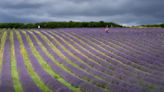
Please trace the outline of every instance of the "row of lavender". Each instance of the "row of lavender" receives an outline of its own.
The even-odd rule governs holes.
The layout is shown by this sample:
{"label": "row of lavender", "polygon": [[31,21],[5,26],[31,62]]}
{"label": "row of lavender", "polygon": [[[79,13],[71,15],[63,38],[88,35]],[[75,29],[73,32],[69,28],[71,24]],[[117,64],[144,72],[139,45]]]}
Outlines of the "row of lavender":
{"label": "row of lavender", "polygon": [[[79,31],[71,30],[70,29],[68,30],[64,29],[63,31],[61,30],[60,30],[58,35],[61,34],[71,34],[78,39],[77,42],[83,42],[78,40],[81,39],[84,41],[85,45],[88,44],[91,46],[91,43],[93,43],[93,44],[92,47],[98,48],[96,45],[98,44],[100,48],[103,47],[102,50],[102,52],[105,52],[113,58],[120,60],[122,62],[117,62],[119,63],[123,62],[123,63],[128,65],[123,69],[122,70],[123,74],[128,75],[133,78],[134,78],[134,74],[135,76],[137,81],[138,79],[139,85],[143,86],[147,85],[148,87],[153,88],[154,85],[152,84],[160,84],[162,90],[164,81],[163,80],[163,60],[163,54],[162,50],[163,42],[162,44],[163,38],[162,40],[163,30],[161,29],[156,29],[159,31],[145,29],[140,30],[137,31],[141,31],[143,30],[143,32],[129,32],[133,29],[127,29],[127,32],[118,32],[112,31],[108,34],[106,34],[99,29],[94,30],[90,30],[90,32],[88,32],[88,29],[75,29]],[[129,66],[129,73],[125,73],[124,70],[127,70],[127,67]],[[151,84],[143,84],[146,83],[141,80],[143,80],[149,82],[153,83]],[[135,39],[139,41],[134,41]],[[105,47],[107,49],[103,50]],[[53,31],[56,32],[56,30]],[[94,42],[96,43],[94,44],[93,42]],[[121,66],[120,64],[119,68]],[[110,47],[112,46],[113,48]],[[110,54],[112,53],[113,55]]]}
{"label": "row of lavender", "polygon": [[[0,86],[0,90],[3,92],[20,92],[25,91],[30,92],[28,91],[37,92],[41,92],[39,91],[48,92],[68,92],[72,90],[73,92],[88,91],[100,92],[104,90],[100,88],[97,88],[89,83],[83,80],[77,79],[80,77],[72,76],[76,73],[72,73],[63,67],[64,65],[60,62],[65,62],[62,57],[58,56],[59,52],[61,54],[60,50],[58,50],[55,46],[51,44],[49,48],[46,48],[40,41],[41,40],[45,39],[47,40],[42,42],[45,42],[50,40],[45,37],[40,35],[38,35],[38,39],[33,32],[31,33],[21,31],[21,32],[17,31],[11,30],[12,31],[4,32],[5,36],[3,40],[6,41],[3,43],[5,43],[3,47],[6,47],[4,51],[4,52],[8,52],[3,54],[2,63],[2,76],[1,78],[2,82]],[[13,58],[10,58],[10,53],[14,53],[15,60],[14,64],[12,65],[10,64],[13,63]],[[57,52],[52,52],[52,48],[53,47],[54,49],[55,47]],[[12,67],[14,67],[14,70],[18,72],[12,72]],[[51,53],[47,51],[49,50],[54,54],[49,54]],[[42,38],[38,40],[39,36],[43,37]],[[15,47],[16,48],[8,49],[11,47]],[[58,57],[60,57],[59,59],[58,61]],[[13,66],[15,64],[17,66]],[[44,44],[45,45],[48,43]],[[19,87],[17,86],[20,85]]]}
{"label": "row of lavender", "polygon": [[[58,74],[51,76],[45,72],[41,66],[41,65],[34,56],[29,46],[29,43],[26,43],[27,39],[24,35],[26,35],[26,32],[25,34],[17,32],[14,32],[14,30],[13,30],[6,32],[5,30],[1,42],[2,40],[4,44],[2,44],[1,53],[2,57],[1,58],[1,67],[0,67],[2,71],[1,70],[0,78],[1,82],[0,83],[0,91],[3,92],[24,92],[22,91],[29,92],[29,91],[36,92],[62,92],[66,91],[67,92],[71,91],[70,89],[66,87],[58,81],[55,77],[59,75]],[[10,53],[14,53],[14,58],[11,57],[13,54]],[[66,80],[60,79],[61,81],[65,81]],[[14,46],[16,48],[10,48]],[[71,89],[73,90],[77,89],[75,88]],[[16,62],[13,61],[16,60]],[[69,83],[68,87],[70,85]],[[48,70],[51,71],[53,70]]]}
{"label": "row of lavender", "polygon": [[[102,29],[82,30],[77,29],[75,30],[69,30],[66,29],[62,30],[22,30],[12,30],[5,33],[3,41],[6,39],[4,46],[2,45],[1,53],[3,54],[2,65],[2,69],[0,87],[0,91],[11,92],[27,91],[38,92],[73,92],[122,92],[142,92],[140,91],[149,92],[162,92],[164,84],[163,76],[163,72],[162,51],[153,47],[152,41],[146,39],[142,42],[140,42],[140,36],[143,34],[139,34],[134,38],[137,38],[135,42],[139,41],[138,42],[139,46],[138,48],[132,40],[136,39],[129,39],[134,37],[130,35],[134,32],[131,32],[128,37],[128,33],[116,32],[114,31],[109,34],[105,34]],[[15,57],[16,66],[12,66],[10,62],[14,59],[13,57],[11,61],[11,55]],[[156,54],[160,53],[161,56],[155,57],[153,51],[156,51]],[[9,54],[13,52],[14,50],[16,54]],[[15,69],[17,71],[12,71],[11,68]],[[161,41],[158,39],[155,34],[156,40]],[[13,49],[8,49],[11,47],[16,47]],[[153,61],[150,57],[157,60]],[[151,45],[147,47],[143,47],[146,45]],[[126,39],[126,41],[121,39]],[[5,47],[3,52],[3,47]],[[146,51],[144,52],[142,50],[142,49]],[[144,53],[144,55],[146,56],[142,57]],[[118,36],[119,38],[114,37]]]}

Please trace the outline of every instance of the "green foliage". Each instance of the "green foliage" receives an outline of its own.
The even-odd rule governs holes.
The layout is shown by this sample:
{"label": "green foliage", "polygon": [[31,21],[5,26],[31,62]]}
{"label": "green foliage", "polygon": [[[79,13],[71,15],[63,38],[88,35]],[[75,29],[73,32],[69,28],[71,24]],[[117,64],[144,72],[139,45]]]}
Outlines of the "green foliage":
{"label": "green foliage", "polygon": [[160,27],[164,28],[164,24],[147,24],[145,25],[136,26],[134,27],[140,28],[144,27],[145,28],[153,28],[151,27],[156,28],[160,28]]}
{"label": "green foliage", "polygon": [[22,23],[0,23],[0,28],[24,28],[25,25]]}
{"label": "green foliage", "polygon": [[164,23],[160,25],[163,29],[164,27]]}
{"label": "green foliage", "polygon": [[48,22],[32,23],[0,23],[0,28],[21,28],[19,29],[26,28],[28,29],[33,28],[37,28],[39,26],[42,28],[68,28],[83,27],[105,27],[107,25],[112,25],[112,27],[121,27],[123,26],[110,22],[103,22],[105,21],[93,22],[94,21],[90,22],[78,22],[71,21],[67,22]]}

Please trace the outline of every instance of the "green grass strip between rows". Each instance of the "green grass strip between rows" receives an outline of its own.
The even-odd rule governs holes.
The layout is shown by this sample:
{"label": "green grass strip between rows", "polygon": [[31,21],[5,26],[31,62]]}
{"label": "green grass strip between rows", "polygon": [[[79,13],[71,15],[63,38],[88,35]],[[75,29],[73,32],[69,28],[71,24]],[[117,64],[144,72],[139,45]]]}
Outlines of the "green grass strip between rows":
{"label": "green grass strip between rows", "polygon": [[17,69],[17,64],[15,56],[14,47],[13,33],[14,32],[10,31],[10,58],[11,70],[11,74],[14,88],[15,92],[23,92],[23,89],[19,79],[19,75]]}
{"label": "green grass strip between rows", "polygon": [[48,65],[44,59],[36,49],[32,42],[30,37],[27,35],[25,31],[23,32],[26,37],[27,40],[30,46],[31,50],[33,54],[39,62],[42,67],[47,73],[55,78],[59,81],[64,85],[66,86],[75,92],[80,92],[79,88],[77,88],[73,86],[68,82],[62,78],[59,74],[54,71],[56,70],[54,70]]}
{"label": "green grass strip between rows", "polygon": [[[61,51],[57,49],[57,46],[56,48],[52,42],[51,44],[51,41],[40,32],[37,32],[42,38],[43,36],[43,40],[47,41],[49,46],[52,47],[55,52],[60,53],[58,54],[62,59],[63,57],[66,61],[74,66],[79,69],[90,75],[91,75],[96,78],[100,80],[104,80],[98,76],[95,75],[90,73],[87,71],[83,69],[78,65],[76,64],[67,57],[63,55]],[[82,63],[83,63],[88,66],[88,65],[83,62],[83,60],[82,60],[78,57],[75,55],[64,46],[57,40],[54,38],[52,38],[54,37],[48,34],[49,33],[43,32],[46,34],[50,37],[55,41],[56,45],[60,45],[64,51],[65,51],[74,58],[78,60],[77,61],[81,62]],[[85,78],[86,80],[86,77]]]}
{"label": "green grass strip between rows", "polygon": [[[29,74],[32,79],[39,88],[44,92],[52,92],[52,90],[48,88],[40,78],[39,76],[34,70],[31,63],[29,62],[31,62],[29,58],[28,54],[24,46],[22,38],[19,32],[17,30],[16,35],[17,33],[17,38],[20,44],[20,51],[22,55],[24,63]],[[36,61],[31,61],[34,62]]]}
{"label": "green grass strip between rows", "polygon": [[[3,60],[4,46],[6,41],[7,33],[8,32],[3,32],[3,34],[1,38],[0,51],[0,76],[1,78],[2,66]],[[1,79],[0,81],[0,86],[1,84]]]}
{"label": "green grass strip between rows", "polygon": [[43,44],[36,36],[33,32],[30,32],[31,36],[32,34],[34,38],[37,42],[40,47],[43,51],[53,62],[53,63],[57,65],[65,71],[74,76],[77,76],[74,74],[65,66],[54,58],[52,54],[49,53],[47,49]]}

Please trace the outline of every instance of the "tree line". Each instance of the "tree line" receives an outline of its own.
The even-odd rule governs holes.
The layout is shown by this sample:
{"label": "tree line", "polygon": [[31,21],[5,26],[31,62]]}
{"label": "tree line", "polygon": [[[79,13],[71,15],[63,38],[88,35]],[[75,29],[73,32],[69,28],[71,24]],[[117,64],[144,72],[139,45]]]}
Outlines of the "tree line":
{"label": "tree line", "polygon": [[151,24],[141,25],[141,27],[153,27],[164,28],[164,23],[160,24]]}
{"label": "tree line", "polygon": [[21,28],[19,29],[28,28],[26,29],[30,28],[28,29],[33,28],[38,28],[39,25],[41,28],[67,28],[82,27],[105,27],[107,25],[114,27],[124,27],[120,25],[115,23],[109,22],[100,21],[98,22],[78,22],[70,21],[68,22],[47,22],[31,23],[0,23],[0,28]]}

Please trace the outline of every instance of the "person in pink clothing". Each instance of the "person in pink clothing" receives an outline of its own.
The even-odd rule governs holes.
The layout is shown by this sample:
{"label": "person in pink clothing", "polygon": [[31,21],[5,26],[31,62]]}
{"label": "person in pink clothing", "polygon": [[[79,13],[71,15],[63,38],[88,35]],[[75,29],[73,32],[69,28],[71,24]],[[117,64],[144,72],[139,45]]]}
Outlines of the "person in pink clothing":
{"label": "person in pink clothing", "polygon": [[109,32],[109,28],[108,25],[106,25],[105,30],[106,34],[107,33]]}

